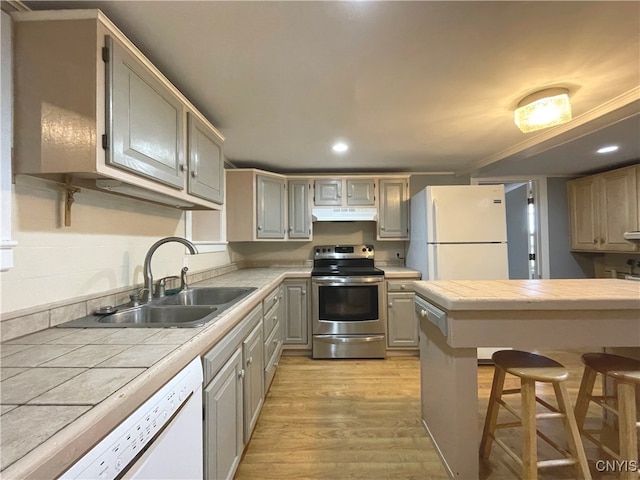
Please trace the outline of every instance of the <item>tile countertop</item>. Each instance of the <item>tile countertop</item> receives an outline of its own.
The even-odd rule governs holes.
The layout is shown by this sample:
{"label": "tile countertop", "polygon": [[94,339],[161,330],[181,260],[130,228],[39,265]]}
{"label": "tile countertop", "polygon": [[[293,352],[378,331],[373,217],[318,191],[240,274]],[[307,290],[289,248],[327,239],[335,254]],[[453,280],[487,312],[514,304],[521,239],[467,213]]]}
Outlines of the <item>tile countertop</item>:
{"label": "tile countertop", "polygon": [[[245,268],[191,286],[250,286],[259,288],[219,317],[215,322],[199,328],[168,329],[158,328],[124,329],[105,328],[71,329],[52,328],[5,342],[0,347],[0,424],[0,467],[3,479],[52,478],[62,473],[84,453],[88,445],[94,445],[194,358],[207,352],[256,306],[274,288],[285,278],[309,278],[311,267]],[[411,269],[382,266],[387,278],[419,278],[419,273]]]}
{"label": "tile countertop", "polygon": [[446,310],[454,311],[469,310],[569,310],[578,308],[583,309],[639,309],[638,318],[640,323],[640,285],[636,282],[618,279],[545,279],[541,280],[490,280],[468,281],[418,281],[414,283],[415,292]]}

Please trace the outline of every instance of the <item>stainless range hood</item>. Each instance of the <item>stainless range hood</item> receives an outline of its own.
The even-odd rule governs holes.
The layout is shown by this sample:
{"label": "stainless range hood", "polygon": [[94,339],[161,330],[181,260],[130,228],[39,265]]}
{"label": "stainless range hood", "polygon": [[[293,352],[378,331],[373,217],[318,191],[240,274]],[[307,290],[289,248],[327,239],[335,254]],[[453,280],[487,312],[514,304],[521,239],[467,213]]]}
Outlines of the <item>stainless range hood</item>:
{"label": "stainless range hood", "polygon": [[331,222],[342,221],[377,221],[377,209],[370,207],[318,207],[316,208],[312,208],[312,218],[313,222],[323,222],[327,221]]}
{"label": "stainless range hood", "polygon": [[624,239],[630,242],[635,243],[640,243],[640,231],[632,231],[628,232],[625,232],[623,236]]}

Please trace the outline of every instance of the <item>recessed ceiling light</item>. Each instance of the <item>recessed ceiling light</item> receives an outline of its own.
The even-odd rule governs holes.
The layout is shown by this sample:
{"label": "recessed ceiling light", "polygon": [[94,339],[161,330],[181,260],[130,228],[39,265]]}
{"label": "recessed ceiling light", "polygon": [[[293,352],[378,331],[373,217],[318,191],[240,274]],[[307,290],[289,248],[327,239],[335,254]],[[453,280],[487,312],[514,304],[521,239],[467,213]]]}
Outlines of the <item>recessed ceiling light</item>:
{"label": "recessed ceiling light", "polygon": [[601,148],[597,150],[597,153],[602,154],[611,153],[616,151],[620,148],[619,147],[618,145],[610,145]]}
{"label": "recessed ceiling light", "polygon": [[337,153],[343,153],[347,151],[348,151],[349,147],[346,143],[342,142],[337,142],[332,146],[332,150]]}

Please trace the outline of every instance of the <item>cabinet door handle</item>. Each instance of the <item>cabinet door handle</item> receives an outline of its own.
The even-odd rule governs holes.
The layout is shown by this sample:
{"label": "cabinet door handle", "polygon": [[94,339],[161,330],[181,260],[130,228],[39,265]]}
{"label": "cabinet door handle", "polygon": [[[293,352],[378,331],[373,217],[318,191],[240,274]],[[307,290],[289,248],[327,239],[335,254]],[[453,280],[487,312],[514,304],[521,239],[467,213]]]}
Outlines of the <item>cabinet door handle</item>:
{"label": "cabinet door handle", "polygon": [[596,244],[598,243],[598,239],[596,238],[594,238],[593,243]]}
{"label": "cabinet door handle", "polygon": [[195,170],[191,172],[191,176],[194,178],[196,178],[198,176],[198,172]]}
{"label": "cabinet door handle", "polygon": [[259,224],[257,228],[260,232],[262,230],[262,226],[260,225]]}
{"label": "cabinet door handle", "polygon": [[301,293],[301,295],[306,295],[306,290],[302,290]]}
{"label": "cabinet door handle", "polygon": [[406,285],[405,284],[401,284],[401,287],[400,285],[401,290],[405,290],[406,289]]}
{"label": "cabinet door handle", "polygon": [[184,172],[188,170],[188,168],[186,164],[180,164],[180,171]]}
{"label": "cabinet door handle", "polygon": [[253,361],[253,360],[252,356],[250,356],[247,361],[247,366],[251,365]]}
{"label": "cabinet door handle", "polygon": [[604,238],[600,238],[600,243],[603,244],[605,243],[605,239]]}
{"label": "cabinet door handle", "polygon": [[421,317],[425,318],[427,317],[427,313],[426,309],[422,309],[420,312]]}
{"label": "cabinet door handle", "polygon": [[391,307],[393,307],[393,303],[391,302],[389,302],[388,306]]}
{"label": "cabinet door handle", "polygon": [[383,232],[385,229],[384,224],[383,226],[382,224],[380,228]]}
{"label": "cabinet door handle", "polygon": [[238,375],[240,379],[244,379],[245,375],[245,370],[243,369],[241,370],[240,371]]}

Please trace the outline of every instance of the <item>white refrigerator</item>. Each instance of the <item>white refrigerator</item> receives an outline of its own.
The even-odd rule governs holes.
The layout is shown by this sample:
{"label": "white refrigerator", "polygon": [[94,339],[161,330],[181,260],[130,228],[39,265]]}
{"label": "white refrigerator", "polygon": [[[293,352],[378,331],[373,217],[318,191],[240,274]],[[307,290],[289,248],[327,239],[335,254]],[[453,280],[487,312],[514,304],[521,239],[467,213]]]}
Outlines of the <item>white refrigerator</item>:
{"label": "white refrigerator", "polygon": [[[456,185],[454,186],[429,186],[419,192],[411,198],[411,237],[406,259],[406,267],[421,271],[422,280],[467,280],[508,279],[507,235],[504,185]],[[489,361],[493,352],[502,348],[482,348],[478,350],[478,361]]]}

